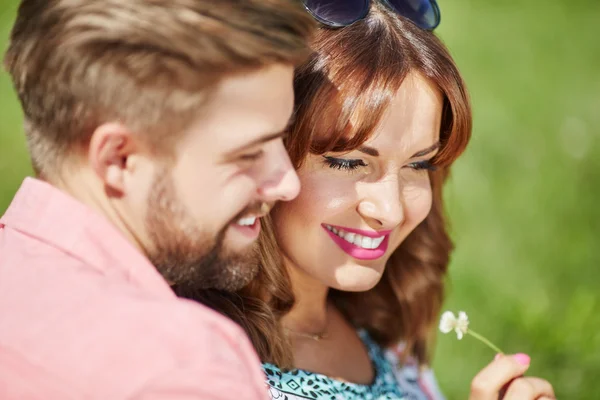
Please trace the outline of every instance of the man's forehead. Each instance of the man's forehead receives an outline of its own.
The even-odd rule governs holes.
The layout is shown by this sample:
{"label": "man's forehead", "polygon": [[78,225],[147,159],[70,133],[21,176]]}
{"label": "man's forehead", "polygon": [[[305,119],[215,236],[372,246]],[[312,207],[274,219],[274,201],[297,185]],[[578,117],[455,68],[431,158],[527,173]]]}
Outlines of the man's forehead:
{"label": "man's forehead", "polygon": [[293,97],[292,73],[284,69],[270,69],[268,70],[230,78],[216,87],[193,128],[206,134],[206,140],[226,148],[233,148],[245,145],[269,136],[279,134],[286,129],[293,111],[294,95]]}

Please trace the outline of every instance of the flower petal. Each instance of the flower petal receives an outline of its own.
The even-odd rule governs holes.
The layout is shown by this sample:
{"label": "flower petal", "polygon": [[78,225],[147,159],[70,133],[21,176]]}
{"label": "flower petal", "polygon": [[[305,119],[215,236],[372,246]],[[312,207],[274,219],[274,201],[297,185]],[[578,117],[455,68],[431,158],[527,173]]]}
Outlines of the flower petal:
{"label": "flower petal", "polygon": [[459,317],[457,321],[456,322],[455,328],[458,332],[459,329],[465,335],[468,331],[469,321],[466,313],[461,311],[460,313],[459,311]]}
{"label": "flower petal", "polygon": [[463,331],[461,329],[457,328],[456,327],[455,331],[457,335],[457,339],[460,340],[463,338]]}
{"label": "flower petal", "polygon": [[457,322],[457,320],[454,314],[450,311],[447,311],[442,314],[440,321],[439,328],[441,332],[445,334],[450,332],[454,329],[455,329]]}

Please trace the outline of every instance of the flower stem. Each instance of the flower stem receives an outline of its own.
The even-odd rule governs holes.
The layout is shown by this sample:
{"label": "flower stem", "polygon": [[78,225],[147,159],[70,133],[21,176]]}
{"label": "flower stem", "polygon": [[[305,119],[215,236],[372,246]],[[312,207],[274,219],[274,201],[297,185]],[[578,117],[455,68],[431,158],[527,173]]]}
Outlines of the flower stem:
{"label": "flower stem", "polygon": [[491,348],[498,353],[503,354],[505,353],[487,339],[479,334],[475,332],[470,329],[468,329],[466,333],[474,337],[490,347]]}

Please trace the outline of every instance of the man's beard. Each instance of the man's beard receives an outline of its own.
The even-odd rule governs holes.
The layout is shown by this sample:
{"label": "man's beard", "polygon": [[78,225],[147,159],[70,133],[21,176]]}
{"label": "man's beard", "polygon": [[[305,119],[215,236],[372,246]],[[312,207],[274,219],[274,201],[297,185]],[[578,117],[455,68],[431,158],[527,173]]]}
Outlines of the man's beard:
{"label": "man's beard", "polygon": [[168,169],[165,168],[157,173],[148,200],[148,212],[146,218],[146,224],[153,246],[149,251],[148,257],[165,279],[175,286],[185,287],[191,291],[206,289],[216,289],[228,291],[236,291],[247,285],[258,272],[257,246],[254,244],[239,252],[228,251],[224,246],[224,238],[230,223],[237,221],[240,217],[256,210],[261,205],[253,204],[241,212],[216,234],[201,230],[196,224],[182,202],[178,200],[174,184]]}

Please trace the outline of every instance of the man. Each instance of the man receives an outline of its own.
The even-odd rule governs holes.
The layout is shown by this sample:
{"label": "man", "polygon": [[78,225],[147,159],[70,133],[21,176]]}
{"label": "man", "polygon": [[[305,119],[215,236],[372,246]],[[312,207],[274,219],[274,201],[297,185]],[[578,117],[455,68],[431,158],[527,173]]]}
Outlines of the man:
{"label": "man", "polygon": [[281,139],[293,108],[292,67],[305,57],[313,22],[297,0],[22,0],[5,60],[23,107],[28,145],[37,179],[27,178],[0,222],[0,399],[171,399],[212,398],[255,399],[263,397],[263,377],[255,354],[238,326],[202,306],[176,297],[169,285],[197,283],[198,288],[236,289],[251,280],[256,268],[247,265],[249,251],[260,230],[259,220],[275,201],[294,199],[300,187]]}

